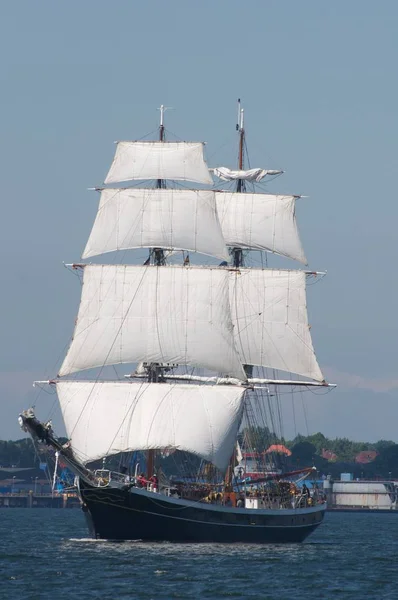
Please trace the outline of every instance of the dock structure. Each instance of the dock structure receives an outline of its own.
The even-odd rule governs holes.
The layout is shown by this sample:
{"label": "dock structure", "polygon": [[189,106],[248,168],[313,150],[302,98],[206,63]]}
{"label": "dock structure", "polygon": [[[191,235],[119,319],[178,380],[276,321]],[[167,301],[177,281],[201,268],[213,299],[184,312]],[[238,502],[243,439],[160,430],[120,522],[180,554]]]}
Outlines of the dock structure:
{"label": "dock structure", "polygon": [[31,491],[25,493],[21,492],[11,493],[0,493],[0,508],[80,508],[81,504],[80,500],[76,492],[50,493],[45,493],[35,494]]}
{"label": "dock structure", "polygon": [[343,511],[398,511],[398,482],[389,480],[356,480],[347,477],[336,480],[329,479],[324,481],[323,485],[323,489],[327,499],[328,506],[328,510]]}

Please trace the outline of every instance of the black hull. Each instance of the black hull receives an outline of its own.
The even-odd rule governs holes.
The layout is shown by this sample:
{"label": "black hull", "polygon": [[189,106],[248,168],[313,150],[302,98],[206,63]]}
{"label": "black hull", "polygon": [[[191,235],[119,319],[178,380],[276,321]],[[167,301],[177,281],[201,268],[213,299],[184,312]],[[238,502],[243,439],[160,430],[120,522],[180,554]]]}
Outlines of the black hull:
{"label": "black hull", "polygon": [[301,542],[322,522],[326,506],[320,505],[312,508],[291,510],[250,510],[208,505],[189,501],[169,499],[162,495],[132,488],[128,490],[113,488],[93,488],[80,481],[80,492],[87,521],[91,534],[98,539],[186,542],[247,543],[294,543]]}

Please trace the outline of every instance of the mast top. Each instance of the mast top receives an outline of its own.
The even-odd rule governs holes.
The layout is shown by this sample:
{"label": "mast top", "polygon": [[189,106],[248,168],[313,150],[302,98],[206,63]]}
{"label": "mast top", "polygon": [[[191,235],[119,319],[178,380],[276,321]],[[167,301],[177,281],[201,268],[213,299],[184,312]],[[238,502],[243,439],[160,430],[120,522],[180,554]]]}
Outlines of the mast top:
{"label": "mast top", "polygon": [[[160,143],[165,141],[165,137],[164,116],[164,112],[170,107],[166,107],[162,104],[158,109],[160,112],[160,118],[159,135],[159,139]],[[157,187],[160,189],[165,188],[165,184],[164,180],[160,179],[158,179],[157,183]]]}
{"label": "mast top", "polygon": [[160,125],[161,127],[164,126],[164,114],[165,108],[163,104],[157,109],[160,111]]}
{"label": "mast top", "polygon": [[164,128],[164,114],[166,110],[169,110],[173,108],[171,107],[167,107],[162,104],[157,110],[161,111],[160,112],[160,128]]}
{"label": "mast top", "polygon": [[239,97],[238,102],[238,121],[235,129],[241,133],[244,133],[244,110],[241,106],[241,101]]}
{"label": "mast top", "polygon": [[[238,123],[236,127],[239,134],[239,145],[238,164],[238,168],[240,171],[243,169],[244,161],[244,139],[245,135],[244,126],[244,110],[241,106],[241,102],[238,98]],[[240,193],[241,192],[245,191],[245,185],[242,179],[237,180],[236,192]]]}

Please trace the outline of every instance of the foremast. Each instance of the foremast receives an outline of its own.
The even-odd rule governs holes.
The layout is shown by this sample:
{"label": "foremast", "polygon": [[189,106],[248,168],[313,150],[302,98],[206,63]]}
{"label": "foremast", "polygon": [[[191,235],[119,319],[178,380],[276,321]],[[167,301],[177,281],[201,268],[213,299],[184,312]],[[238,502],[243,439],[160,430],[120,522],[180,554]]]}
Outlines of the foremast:
{"label": "foremast", "polygon": [[[162,374],[162,366],[157,363],[151,363],[144,366],[147,373],[148,382],[157,383],[164,381]],[[156,453],[154,449],[151,449],[146,452],[146,470],[147,478],[150,479],[154,474],[156,463]],[[153,248],[152,252],[149,253],[152,255],[153,264],[158,267],[165,266],[166,262],[163,248]],[[164,116],[165,108],[163,104],[159,107],[160,113],[159,138],[160,143],[165,141],[165,135]],[[166,181],[162,179],[157,179],[156,189],[166,189]]]}
{"label": "foremast", "polygon": [[[153,248],[150,254],[150,258],[152,253],[152,258],[153,264],[159,266],[163,266],[166,264],[164,252],[163,248]],[[164,116],[165,108],[162,104],[159,109],[160,111],[159,139],[160,143],[165,141],[165,135]],[[162,179],[157,179],[156,189],[166,189],[166,181]],[[159,378],[152,379],[157,382]],[[157,373],[159,370],[157,368]]]}

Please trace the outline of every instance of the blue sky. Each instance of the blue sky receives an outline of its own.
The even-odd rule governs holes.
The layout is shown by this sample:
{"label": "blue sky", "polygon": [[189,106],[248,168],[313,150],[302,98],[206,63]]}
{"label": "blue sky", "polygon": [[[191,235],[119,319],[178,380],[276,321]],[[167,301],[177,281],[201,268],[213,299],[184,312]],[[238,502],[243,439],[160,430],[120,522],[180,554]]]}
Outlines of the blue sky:
{"label": "blue sky", "polygon": [[[270,185],[268,190],[309,195],[299,202],[297,210],[302,239],[311,268],[328,271],[326,279],[309,289],[308,301],[313,337],[319,362],[338,389],[327,395],[305,394],[309,430],[358,439],[398,439],[397,304],[397,198],[395,180],[398,168],[397,2],[385,0],[381,4],[365,0],[322,2],[315,0],[294,1],[177,0],[140,2],[92,0],[64,2],[19,0],[0,3],[1,120],[0,157],[2,167],[0,239],[2,266],[0,305],[0,439],[21,437],[16,420],[18,412],[32,403],[37,395],[31,381],[55,375],[71,334],[80,294],[78,282],[61,264],[79,260],[96,211],[96,195],[85,190],[102,182],[113,156],[113,140],[138,138],[157,128],[157,107],[162,103],[175,109],[165,114],[167,127],[181,138],[206,140],[209,162],[232,165],[236,156],[236,99],[241,96],[245,109],[249,153],[252,166],[283,169],[287,172]],[[286,433],[305,432],[304,421],[293,422],[291,403],[286,400]],[[38,412],[45,417],[54,405],[54,396],[41,393],[36,402]]]}

